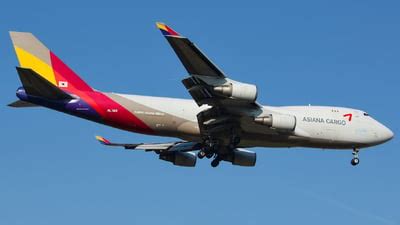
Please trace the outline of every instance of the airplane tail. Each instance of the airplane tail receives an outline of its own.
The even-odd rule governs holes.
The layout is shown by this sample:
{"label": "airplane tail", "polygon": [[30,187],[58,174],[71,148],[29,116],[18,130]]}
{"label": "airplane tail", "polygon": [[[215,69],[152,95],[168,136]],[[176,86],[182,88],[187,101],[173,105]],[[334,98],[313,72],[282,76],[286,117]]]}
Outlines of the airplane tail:
{"label": "airplane tail", "polygon": [[[116,127],[134,131],[136,130],[148,133],[152,132],[149,128],[127,109],[114,100],[103,93],[93,89],[31,33],[21,32],[10,32],[11,37],[19,63],[17,71],[23,87],[17,89],[16,94],[19,100],[9,104],[10,107],[24,107],[41,106],[69,114],[101,123],[104,123]],[[112,110],[119,113],[108,113]]]}
{"label": "airplane tail", "polygon": [[83,92],[91,92],[94,90],[72,70],[31,33],[23,32],[12,32],[10,34],[14,47],[20,66],[17,70],[26,93],[45,98],[55,100],[72,98],[70,94],[80,95]]}

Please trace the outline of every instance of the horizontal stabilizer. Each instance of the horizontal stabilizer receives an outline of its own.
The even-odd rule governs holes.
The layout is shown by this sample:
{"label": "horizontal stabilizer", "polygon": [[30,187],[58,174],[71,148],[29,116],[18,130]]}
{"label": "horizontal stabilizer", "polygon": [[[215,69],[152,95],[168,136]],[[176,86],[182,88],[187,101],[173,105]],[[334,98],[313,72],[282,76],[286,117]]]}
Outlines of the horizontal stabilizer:
{"label": "horizontal stabilizer", "polygon": [[52,100],[64,100],[73,99],[73,97],[63,91],[41,76],[31,69],[18,67],[16,68],[23,86],[27,94],[34,96],[41,97]]}
{"label": "horizontal stabilizer", "polygon": [[38,105],[28,102],[20,100],[16,100],[18,101],[13,102],[7,105],[10,107],[20,108],[29,107],[38,107]]}

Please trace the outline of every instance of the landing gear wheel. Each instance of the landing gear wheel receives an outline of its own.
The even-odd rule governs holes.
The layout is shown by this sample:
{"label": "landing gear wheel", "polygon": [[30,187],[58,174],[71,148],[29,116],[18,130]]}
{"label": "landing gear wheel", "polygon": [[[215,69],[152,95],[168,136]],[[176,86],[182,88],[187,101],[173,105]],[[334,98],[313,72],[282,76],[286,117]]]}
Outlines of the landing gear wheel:
{"label": "landing gear wheel", "polygon": [[351,165],[355,166],[359,164],[359,158],[353,158],[351,161]]}
{"label": "landing gear wheel", "polygon": [[207,156],[206,157],[209,159],[213,157],[214,155],[214,153],[209,153],[205,155]]}
{"label": "landing gear wheel", "polygon": [[211,152],[213,153],[218,151],[219,147],[220,149],[219,142],[216,140],[214,140],[209,137],[210,138],[205,139],[203,143],[205,150],[204,150],[206,153]]}
{"label": "landing gear wheel", "polygon": [[200,151],[199,151],[197,155],[199,157],[197,158],[203,159],[206,155],[206,153],[202,150]]}
{"label": "landing gear wheel", "polygon": [[215,158],[213,161],[212,159],[211,166],[215,168],[216,167],[219,165],[220,161],[219,159]]}

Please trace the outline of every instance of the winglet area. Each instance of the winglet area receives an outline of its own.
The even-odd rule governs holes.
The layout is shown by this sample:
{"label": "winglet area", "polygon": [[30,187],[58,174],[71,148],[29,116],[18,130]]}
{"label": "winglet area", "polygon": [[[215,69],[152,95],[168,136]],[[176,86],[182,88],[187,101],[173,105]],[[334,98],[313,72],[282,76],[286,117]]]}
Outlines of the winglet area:
{"label": "winglet area", "polygon": [[161,31],[164,36],[181,36],[181,35],[165,24],[160,22],[157,22],[156,24],[158,29]]}
{"label": "winglet area", "polygon": [[111,142],[104,138],[100,136],[95,136],[95,137],[101,144],[106,145],[110,145],[111,143]]}
{"label": "winglet area", "polygon": [[156,24],[158,29],[162,32],[163,35],[167,40],[190,75],[198,75],[211,76],[223,78],[226,77],[224,73],[217,66],[193,43],[187,38],[180,35],[170,27],[163,23],[157,22]]}

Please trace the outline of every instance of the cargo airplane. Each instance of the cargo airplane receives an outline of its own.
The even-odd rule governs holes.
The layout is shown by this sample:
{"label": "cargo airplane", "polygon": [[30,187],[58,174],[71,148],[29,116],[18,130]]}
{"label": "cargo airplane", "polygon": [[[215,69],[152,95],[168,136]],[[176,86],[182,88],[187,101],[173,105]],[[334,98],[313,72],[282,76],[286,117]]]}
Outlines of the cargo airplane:
{"label": "cargo airplane", "polygon": [[194,167],[198,158],[209,158],[213,167],[218,166],[222,160],[241,166],[254,166],[256,162],[256,153],[245,149],[255,147],[305,147],[325,149],[352,150],[353,156],[350,164],[355,165],[359,163],[359,151],[364,148],[384,143],[393,137],[392,131],[374,119],[364,111],[350,108],[322,106],[289,106],[277,107],[260,105],[257,101],[258,90],[255,85],[241,82],[231,79],[220,69],[192,42],[163,23],[157,23],[157,26],[167,40],[187,71],[188,76],[181,81],[193,99],[182,99],[101,92],[91,87],[44,45],[30,33],[20,32],[10,32],[11,37],[20,66],[16,69],[22,84],[15,94],[20,99],[8,105],[14,107],[24,107],[41,106],[123,130],[145,134],[179,138],[179,140],[166,143],[113,143],[100,136],[95,137],[104,145],[122,147],[129,150],[142,150],[155,152],[161,160],[169,161],[178,166]]}

